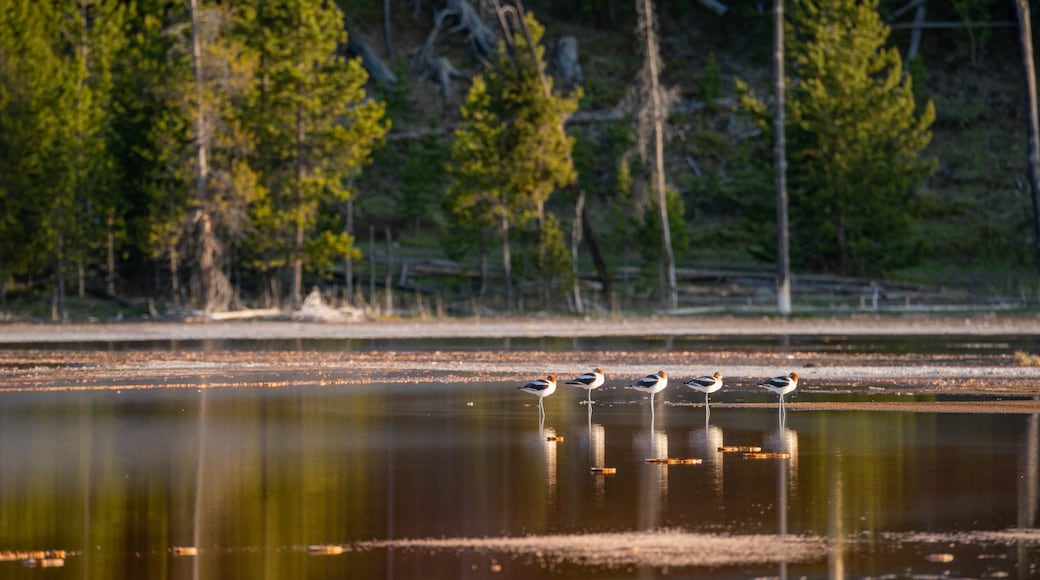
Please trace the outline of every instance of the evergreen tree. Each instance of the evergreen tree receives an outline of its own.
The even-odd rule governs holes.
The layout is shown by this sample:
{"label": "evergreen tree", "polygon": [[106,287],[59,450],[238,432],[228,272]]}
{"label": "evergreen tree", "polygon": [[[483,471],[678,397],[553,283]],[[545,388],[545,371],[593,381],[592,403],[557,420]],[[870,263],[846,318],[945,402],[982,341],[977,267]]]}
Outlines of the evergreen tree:
{"label": "evergreen tree", "polygon": [[251,126],[258,139],[258,161],[271,200],[255,217],[263,222],[259,241],[267,241],[260,263],[264,267],[287,266],[291,275],[291,302],[297,307],[302,301],[303,270],[351,253],[353,240],[341,228],[322,230],[318,214],[332,212],[353,193],[350,184],[388,130],[384,104],[366,98],[363,86],[368,77],[359,60],[346,60],[338,53],[347,40],[343,16],[336,4],[319,0],[267,0],[254,3],[241,31],[260,54],[259,90],[251,111]]}
{"label": "evergreen tree", "polygon": [[55,148],[60,138],[61,124],[57,114],[64,70],[62,62],[55,50],[57,10],[49,3],[7,0],[0,3],[0,83],[3,87],[3,108],[0,113],[0,242],[4,249],[0,253],[0,277],[5,287],[14,275],[35,275],[55,272],[57,250],[54,211],[57,204],[55,192],[59,175],[53,166]]}
{"label": "evergreen tree", "polygon": [[79,0],[74,3],[60,5],[55,38],[55,50],[62,63],[61,88],[53,114],[57,122],[58,135],[51,159],[52,174],[55,181],[53,207],[47,214],[55,238],[59,301],[64,312],[65,276],[74,271],[80,297],[84,295],[88,269],[103,265],[107,271],[108,290],[114,291],[114,245],[123,206],[113,192],[119,179],[112,153],[112,112],[113,68],[116,56],[125,46],[125,10],[118,0]]}
{"label": "evergreen tree", "polygon": [[551,80],[544,75],[544,49],[540,44],[544,29],[529,13],[525,20],[527,34],[517,32],[510,43],[500,43],[496,57],[482,76],[476,78],[461,111],[462,127],[456,130],[449,169],[452,179],[449,189],[450,206],[460,227],[485,227],[495,223],[502,240],[507,303],[512,304],[512,270],[509,240],[512,224],[537,219],[539,236],[538,263],[534,270],[543,269],[547,256],[544,231],[544,205],[555,189],[572,183],[576,178],[571,153],[574,141],[563,130],[564,121],[577,109],[581,91],[565,96],[553,94]]}
{"label": "evergreen tree", "polygon": [[184,259],[182,240],[191,186],[190,161],[185,156],[185,144],[191,141],[187,117],[171,94],[174,85],[184,82],[185,68],[183,45],[183,33],[186,8],[182,0],[139,0],[128,4],[126,48],[120,53],[113,81],[114,130],[117,135],[113,152],[121,179],[115,191],[124,204],[128,246],[134,259],[133,270],[143,270],[143,260],[154,260],[156,292],[165,294],[167,278],[169,293],[178,307],[183,304],[183,287],[180,282]]}
{"label": "evergreen tree", "polygon": [[[879,272],[911,263],[918,257],[913,228],[916,209],[914,190],[935,166],[919,156],[931,139],[930,127],[936,116],[931,102],[918,109],[913,96],[912,79],[904,76],[897,49],[886,46],[889,30],[877,14],[877,0],[797,0],[787,52],[794,59],[794,79],[789,79],[787,138],[788,143],[792,264],[802,268],[849,273]],[[760,120],[765,135],[772,136],[764,106],[746,94],[744,105]],[[772,237],[771,228],[762,231]]]}

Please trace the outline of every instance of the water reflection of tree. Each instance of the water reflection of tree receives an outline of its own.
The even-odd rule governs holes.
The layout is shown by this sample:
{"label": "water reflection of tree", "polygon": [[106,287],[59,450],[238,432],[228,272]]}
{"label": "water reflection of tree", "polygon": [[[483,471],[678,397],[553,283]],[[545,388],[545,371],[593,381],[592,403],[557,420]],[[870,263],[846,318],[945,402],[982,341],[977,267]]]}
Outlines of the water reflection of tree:
{"label": "water reflection of tree", "polygon": [[[1019,463],[1018,512],[1017,522],[1019,529],[1032,529],[1036,527],[1037,522],[1040,492],[1040,415],[1033,414],[1026,419],[1025,439],[1022,454]],[[1029,556],[1031,549],[1035,549],[1035,544],[1030,544],[1020,540],[1017,545],[1017,557],[1019,576],[1024,578],[1036,571],[1030,569]]]}
{"label": "water reflection of tree", "polygon": [[[797,490],[798,474],[798,436],[796,430],[786,428],[786,416],[779,412],[777,429],[765,435],[763,446],[763,451],[774,453],[788,454],[788,458],[778,459],[776,463],[776,479],[775,484],[776,492],[777,534],[784,537],[788,532],[789,493]],[[787,562],[782,560],[779,564],[778,574],[781,580],[786,580],[788,575]]]}
{"label": "water reflection of tree", "polygon": [[[661,525],[663,503],[668,494],[668,466],[663,464],[645,464],[641,466],[637,495],[638,499],[638,510],[639,528],[646,530],[655,529]],[[655,421],[651,419],[647,431],[635,436],[634,449],[635,455],[644,455],[635,459],[642,464],[646,458],[667,458],[669,451],[668,439],[665,430],[655,430]]]}
{"label": "water reflection of tree", "polygon": [[710,425],[709,420],[710,415],[706,406],[705,413],[704,427],[688,431],[688,442],[696,457],[701,458],[706,465],[711,469],[714,495],[717,499],[721,499],[723,494],[724,472],[724,466],[723,455],[718,451],[724,444],[724,433],[722,427]]}
{"label": "water reflection of tree", "polygon": [[[593,405],[587,405],[587,424],[585,442],[589,464],[593,467],[601,467],[606,466],[605,449],[605,429],[604,425],[592,422],[593,410]],[[606,477],[597,477],[593,479],[595,488],[594,495],[596,508],[602,508],[605,504]]]}

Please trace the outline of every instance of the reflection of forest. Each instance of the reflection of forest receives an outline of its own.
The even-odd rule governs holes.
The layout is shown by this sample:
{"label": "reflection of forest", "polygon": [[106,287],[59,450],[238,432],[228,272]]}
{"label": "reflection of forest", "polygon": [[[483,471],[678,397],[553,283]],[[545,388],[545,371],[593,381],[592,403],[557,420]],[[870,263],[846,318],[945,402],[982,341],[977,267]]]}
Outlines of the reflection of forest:
{"label": "reflection of forest", "polygon": [[[65,549],[81,552],[79,563],[88,577],[154,577],[156,570],[190,570],[200,578],[306,576],[307,558],[288,555],[311,542],[347,544],[362,539],[543,534],[550,530],[656,529],[680,524],[696,531],[825,535],[832,547],[827,566],[831,576],[885,568],[882,538],[889,531],[1036,529],[1040,494],[1040,415],[1006,415],[792,411],[782,426],[772,411],[722,408],[708,416],[663,406],[652,421],[644,406],[626,413],[606,405],[567,410],[564,401],[549,401],[549,420],[540,425],[535,408],[496,406],[494,389],[466,392],[475,405],[459,404],[454,392],[410,387],[357,386],[347,390],[296,389],[218,390],[177,389],[159,392],[7,393],[0,407],[0,527],[1,549]],[[790,453],[790,459],[749,460],[717,449],[725,444],[760,444],[764,451]],[[358,574],[385,575],[388,559],[355,554],[342,556]],[[645,458],[686,455],[703,458],[702,465],[680,467],[645,463]],[[1036,558],[1036,543],[1018,542],[1018,567]],[[197,559],[175,559],[170,546],[199,546]],[[589,466],[619,466],[616,476],[589,476]]]}

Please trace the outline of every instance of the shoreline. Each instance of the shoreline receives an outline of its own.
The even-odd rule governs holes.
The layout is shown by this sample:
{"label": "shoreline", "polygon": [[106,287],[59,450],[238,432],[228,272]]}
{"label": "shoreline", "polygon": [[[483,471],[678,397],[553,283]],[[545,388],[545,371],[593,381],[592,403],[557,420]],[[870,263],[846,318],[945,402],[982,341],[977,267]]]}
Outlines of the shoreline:
{"label": "shoreline", "polygon": [[[878,398],[878,403],[796,401],[792,408],[888,409],[963,412],[1040,413],[1040,367],[1017,364],[1011,353],[986,349],[965,354],[878,353],[778,344],[748,348],[737,342],[714,344],[709,339],[799,336],[846,337],[910,337],[919,336],[1040,337],[1040,316],[900,317],[856,316],[820,319],[662,317],[605,319],[523,318],[437,319],[347,323],[243,321],[200,323],[129,322],[97,324],[0,324],[0,392],[163,389],[170,388],[300,387],[310,388],[390,383],[519,383],[552,373],[564,379],[599,365],[607,371],[609,387],[618,388],[659,369],[667,369],[677,390],[686,379],[720,370],[725,377],[725,389],[753,393],[760,379],[796,371],[802,379],[797,392],[809,395],[852,394]],[[549,351],[511,348],[508,341],[480,343],[481,338],[706,337],[702,345],[640,350],[638,346],[599,350],[571,346]],[[336,348],[312,348],[299,341],[252,350],[248,341],[309,340],[389,340],[394,343]],[[948,401],[890,404],[879,401],[897,395],[930,395],[979,397],[979,402]],[[401,344],[406,339],[474,339],[477,348],[460,350],[449,343]],[[1026,404],[994,404],[1002,398],[1031,398]],[[235,346],[209,342],[221,340],[246,341]],[[125,348],[112,346],[133,342],[149,343]]]}
{"label": "shoreline", "polygon": [[246,321],[169,322],[137,321],[85,323],[0,323],[0,344],[226,339],[231,340],[304,339],[515,338],[568,337],[689,336],[800,336],[823,335],[848,336],[889,335],[893,336],[956,335],[966,336],[1040,335],[1040,314],[1018,316],[987,314],[959,316],[902,315],[898,316],[864,315],[818,318],[782,318],[774,316],[670,316],[582,318],[554,317],[507,317],[403,319],[352,322],[278,321],[262,320]]}

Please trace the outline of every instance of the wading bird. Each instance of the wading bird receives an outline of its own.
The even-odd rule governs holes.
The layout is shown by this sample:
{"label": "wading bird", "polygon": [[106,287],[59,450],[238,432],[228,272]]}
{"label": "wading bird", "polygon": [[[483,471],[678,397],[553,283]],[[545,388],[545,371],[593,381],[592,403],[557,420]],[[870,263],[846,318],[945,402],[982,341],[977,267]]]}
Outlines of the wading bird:
{"label": "wading bird", "polygon": [[709,394],[719,391],[723,385],[721,372],[717,371],[710,376],[703,376],[695,378],[683,383],[690,388],[696,390],[705,394],[705,403],[707,407]]}
{"label": "wading bird", "polygon": [[543,399],[555,392],[557,385],[555,376],[550,374],[544,379],[536,379],[518,388],[518,389],[535,395],[539,397],[538,402],[540,413],[544,413]]}
{"label": "wading bird", "polygon": [[591,391],[603,385],[605,380],[605,377],[602,369],[598,367],[592,371],[581,375],[572,380],[566,382],[565,384],[588,390],[588,404],[592,405],[591,396]]}
{"label": "wading bird", "polygon": [[796,372],[792,372],[788,375],[775,377],[765,380],[757,385],[779,395],[778,411],[784,412],[784,395],[793,391],[797,388],[798,382],[798,376]]}
{"label": "wading bird", "polygon": [[625,388],[631,389],[650,394],[651,400],[651,413],[653,416],[654,410],[654,395],[667,387],[668,381],[667,371],[661,370],[658,373],[644,377]]}

